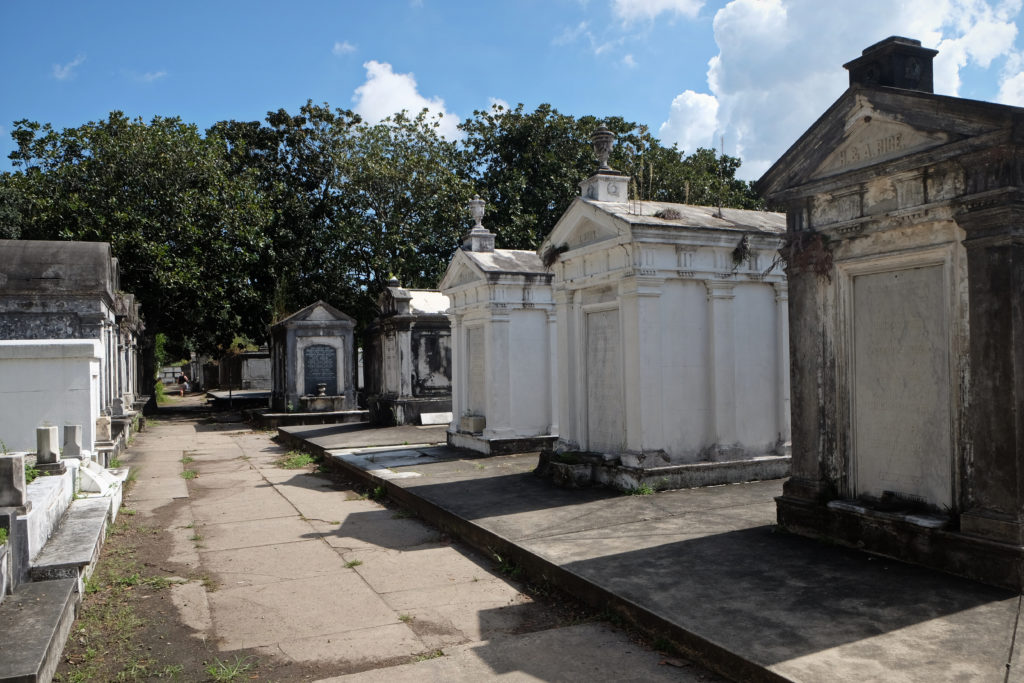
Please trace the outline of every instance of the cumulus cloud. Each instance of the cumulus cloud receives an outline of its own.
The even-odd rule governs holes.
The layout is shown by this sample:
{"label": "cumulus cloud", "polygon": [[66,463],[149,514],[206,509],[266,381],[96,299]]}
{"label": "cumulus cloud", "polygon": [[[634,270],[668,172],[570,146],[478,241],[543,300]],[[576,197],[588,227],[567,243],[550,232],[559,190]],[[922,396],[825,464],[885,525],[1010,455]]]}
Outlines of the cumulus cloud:
{"label": "cumulus cloud", "polygon": [[684,16],[690,18],[695,18],[704,4],[704,0],[612,0],[612,7],[614,15],[625,23],[631,23],[643,20],[652,20],[660,14],[665,13]]}
{"label": "cumulus cloud", "polygon": [[638,65],[636,61],[632,54],[627,54],[622,58],[622,63],[626,66],[630,68],[634,68]]}
{"label": "cumulus cloud", "polygon": [[676,143],[682,151],[688,154],[700,147],[714,147],[714,135],[717,129],[718,100],[712,95],[687,90],[673,99],[668,120],[661,125],[659,133],[663,141]]}
{"label": "cumulus cloud", "polygon": [[[825,3],[818,0],[731,0],[714,15],[713,27],[719,52],[708,62],[708,96],[716,100],[715,128],[726,137],[726,152],[742,157],[741,177],[758,178],[848,86],[848,75],[841,65],[859,56],[866,46],[891,35],[904,35],[941,51],[934,63],[936,92],[957,95],[960,85],[959,71],[969,64],[984,69],[1005,58],[1012,58],[1022,0],[905,0],[899,4],[886,0],[863,0]],[[674,100],[662,130],[663,142],[680,142],[706,136],[711,105],[696,98],[697,93],[683,93]],[[1003,68],[1000,101],[1024,96],[1024,80],[1016,69]]]}
{"label": "cumulus cloud", "polygon": [[363,64],[367,74],[367,81],[357,88],[353,97],[355,103],[354,110],[367,121],[375,123],[403,110],[414,116],[425,108],[433,116],[442,115],[439,133],[450,140],[460,136],[458,129],[459,118],[446,110],[444,101],[440,98],[427,98],[419,93],[417,83],[412,73],[402,74],[394,72],[391,64],[371,60]]}
{"label": "cumulus cloud", "polygon": [[357,48],[354,45],[347,41],[340,42],[335,42],[332,49],[332,53],[337,56],[348,54],[355,52]]}
{"label": "cumulus cloud", "polygon": [[65,80],[71,78],[74,74],[75,69],[83,63],[86,59],[84,55],[78,55],[71,61],[62,65],[58,64],[54,64],[52,73],[54,78],[58,80]]}

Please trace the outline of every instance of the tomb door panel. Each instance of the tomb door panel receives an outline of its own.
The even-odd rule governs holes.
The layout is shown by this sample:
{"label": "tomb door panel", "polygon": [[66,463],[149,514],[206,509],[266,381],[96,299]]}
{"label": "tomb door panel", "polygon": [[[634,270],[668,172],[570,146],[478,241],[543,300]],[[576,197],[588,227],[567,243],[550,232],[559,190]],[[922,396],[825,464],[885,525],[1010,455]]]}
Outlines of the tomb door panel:
{"label": "tomb door panel", "polygon": [[945,297],[947,289],[942,264],[858,275],[852,281],[851,339],[853,344],[851,381],[853,394],[851,417],[855,494],[879,497],[886,492],[938,506],[952,505],[953,444],[951,431],[949,315]]}
{"label": "tomb door panel", "polygon": [[625,442],[624,417],[625,411],[622,372],[622,358],[619,314],[617,310],[594,311],[586,314],[586,398],[588,447],[591,451],[613,453],[621,451]]}
{"label": "tomb door panel", "polygon": [[327,345],[317,344],[303,348],[304,386],[304,395],[317,395],[317,385],[321,383],[326,384],[326,395],[338,395],[337,378],[337,353],[335,348]]}
{"label": "tomb door panel", "polygon": [[467,368],[467,401],[466,408],[470,414],[486,416],[486,354],[484,328],[479,326],[466,328]]}

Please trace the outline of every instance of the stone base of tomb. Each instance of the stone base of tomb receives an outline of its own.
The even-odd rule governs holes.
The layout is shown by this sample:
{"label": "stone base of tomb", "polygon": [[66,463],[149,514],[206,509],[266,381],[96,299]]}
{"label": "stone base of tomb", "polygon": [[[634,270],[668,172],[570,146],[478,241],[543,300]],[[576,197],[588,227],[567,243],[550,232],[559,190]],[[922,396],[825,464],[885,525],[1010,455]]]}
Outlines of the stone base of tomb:
{"label": "stone base of tomb", "polygon": [[370,422],[378,426],[418,425],[422,424],[420,416],[425,413],[440,413],[451,412],[452,406],[451,395],[446,396],[423,398],[400,398],[384,396],[371,396],[367,398],[367,406],[369,410]]}
{"label": "stone base of tomb", "polygon": [[299,412],[276,412],[263,408],[261,409],[251,409],[242,411],[243,416],[250,422],[261,428],[275,428],[283,426],[311,425],[322,424],[341,424],[367,422],[370,411],[359,409],[340,410],[336,411],[303,413]]}
{"label": "stone base of tomb", "polygon": [[300,413],[338,412],[344,410],[348,405],[348,401],[346,396],[342,395],[323,396],[319,395],[312,395],[308,396],[300,396],[298,399],[299,403],[298,408]]}
{"label": "stone base of tomb", "polygon": [[784,455],[767,455],[727,461],[706,461],[691,463],[654,466],[638,466],[634,464],[624,464],[621,457],[590,453],[542,451],[535,473],[567,488],[581,488],[593,485],[600,485],[628,492],[644,489],[657,490],[668,490],[783,478],[790,474],[791,457]]}
{"label": "stone base of tomb", "polygon": [[857,501],[833,500],[825,503],[787,495],[777,497],[777,517],[780,527],[793,533],[827,540],[851,547],[944,571],[1016,591],[1024,590],[1024,546],[996,541],[960,532],[958,517],[940,514],[894,512],[874,509]]}
{"label": "stone base of tomb", "polygon": [[487,455],[502,455],[549,450],[554,446],[558,436],[509,437],[499,438],[486,438],[479,434],[460,432],[447,432],[447,442],[449,446],[469,449]]}

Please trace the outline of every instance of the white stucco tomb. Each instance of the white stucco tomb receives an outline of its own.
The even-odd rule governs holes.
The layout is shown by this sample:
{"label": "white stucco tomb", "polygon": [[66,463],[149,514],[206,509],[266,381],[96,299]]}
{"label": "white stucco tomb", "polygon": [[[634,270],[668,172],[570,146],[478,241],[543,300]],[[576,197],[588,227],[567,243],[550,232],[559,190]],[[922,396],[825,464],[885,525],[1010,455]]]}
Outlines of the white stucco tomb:
{"label": "white stucco tomb", "polygon": [[786,221],[782,214],[627,199],[630,179],[606,167],[613,134],[602,128],[593,136],[602,168],[580,186],[582,191],[538,249],[539,256],[552,264],[557,327],[559,441],[556,467],[576,465],[566,453],[581,453],[582,461],[592,463],[594,479],[625,489],[640,487],[671,488],[780,477],[788,474],[789,411],[786,279],[774,262]]}
{"label": "white stucco tomb", "polygon": [[35,451],[36,445],[36,427],[45,425],[62,426],[69,425],[82,425],[81,449],[93,452],[96,439],[96,423],[101,415],[101,361],[105,354],[99,340],[0,340],[0,438],[9,450]]}
{"label": "white stucco tomb", "polygon": [[555,309],[551,286],[552,273],[533,251],[494,249],[494,235],[482,225],[484,202],[477,197],[469,205],[476,223],[453,258],[439,286],[452,302],[449,311],[452,332],[453,362],[452,420],[447,443],[491,454],[532,451],[551,446],[558,434],[555,342],[556,338]]}

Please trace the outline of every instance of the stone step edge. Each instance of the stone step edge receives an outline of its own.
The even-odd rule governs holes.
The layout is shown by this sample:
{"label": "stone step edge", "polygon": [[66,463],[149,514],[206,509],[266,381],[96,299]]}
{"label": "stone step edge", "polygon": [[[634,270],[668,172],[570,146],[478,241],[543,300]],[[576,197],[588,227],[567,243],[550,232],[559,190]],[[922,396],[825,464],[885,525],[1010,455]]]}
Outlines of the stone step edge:
{"label": "stone step edge", "polygon": [[73,624],[77,607],[81,598],[76,579],[61,579],[52,581],[23,584],[0,605],[0,631],[4,640],[4,656],[0,658],[0,683],[34,683],[51,681],[55,673]]}
{"label": "stone step edge", "polygon": [[111,499],[107,498],[86,498],[73,500],[57,529],[30,564],[29,575],[32,581],[45,581],[67,578],[83,579],[87,578],[99,557],[110,513]]}
{"label": "stone step edge", "polygon": [[707,668],[733,680],[755,683],[795,683],[789,678],[781,675],[688,629],[557,564],[478,524],[464,519],[440,505],[420,497],[396,483],[359,468],[295,436],[289,435],[291,441],[324,455],[324,464],[362,481],[369,487],[384,487],[388,497],[426,521],[472,546],[490,558],[497,555],[521,569],[531,580],[555,586],[596,609],[613,611],[647,634],[651,639],[666,638],[681,648],[687,657]]}

